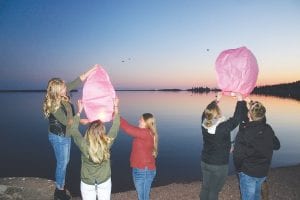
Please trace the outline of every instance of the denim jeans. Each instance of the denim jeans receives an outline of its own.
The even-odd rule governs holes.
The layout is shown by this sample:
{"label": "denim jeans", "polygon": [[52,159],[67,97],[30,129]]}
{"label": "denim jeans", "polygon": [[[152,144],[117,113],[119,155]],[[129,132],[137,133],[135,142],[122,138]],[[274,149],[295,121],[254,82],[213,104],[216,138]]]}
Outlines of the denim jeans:
{"label": "denim jeans", "polygon": [[202,177],[203,176],[201,191],[200,194],[200,199],[203,200],[218,200],[218,196],[225,183],[228,173],[228,166],[227,164],[223,165],[214,165],[208,164],[202,161],[201,162]]}
{"label": "denim jeans", "polygon": [[50,142],[54,150],[56,161],[56,166],[55,177],[56,187],[59,189],[64,189],[66,172],[67,165],[69,161],[70,157],[71,138],[69,137],[58,136],[58,135],[51,133],[49,133],[48,136]]}
{"label": "denim jeans", "polygon": [[153,181],[156,174],[156,170],[149,170],[147,167],[143,169],[133,168],[132,171],[133,179],[136,190],[138,195],[138,199],[141,200],[148,200],[150,199],[150,195],[151,185]]}
{"label": "denim jeans", "polygon": [[242,200],[260,200],[261,194],[261,188],[262,184],[266,178],[267,177],[260,178],[252,177],[247,175],[242,172],[240,172],[239,175],[240,188],[242,197]]}

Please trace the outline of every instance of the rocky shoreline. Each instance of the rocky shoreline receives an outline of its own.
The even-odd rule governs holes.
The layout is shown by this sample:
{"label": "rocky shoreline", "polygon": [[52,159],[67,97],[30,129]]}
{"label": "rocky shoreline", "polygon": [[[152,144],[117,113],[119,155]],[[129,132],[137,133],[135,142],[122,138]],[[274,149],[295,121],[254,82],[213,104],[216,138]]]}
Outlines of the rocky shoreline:
{"label": "rocky shoreline", "polygon": [[[29,177],[13,177],[9,178],[0,178],[0,200],[47,200],[53,199],[53,193],[55,186],[54,181],[41,178]],[[271,169],[268,177],[269,187],[269,200],[300,200],[300,164],[295,166],[283,167]],[[151,199],[156,200],[171,200],[175,199],[184,200],[197,200],[199,199],[198,195],[201,187],[201,181],[181,184],[176,183],[168,185],[153,188],[151,192]],[[236,176],[228,176],[224,187],[220,194],[219,199],[224,200],[236,200],[240,199],[238,185]],[[125,192],[112,194],[112,200],[130,200],[137,199],[135,191],[129,191]],[[72,200],[80,200],[80,197],[73,197]]]}

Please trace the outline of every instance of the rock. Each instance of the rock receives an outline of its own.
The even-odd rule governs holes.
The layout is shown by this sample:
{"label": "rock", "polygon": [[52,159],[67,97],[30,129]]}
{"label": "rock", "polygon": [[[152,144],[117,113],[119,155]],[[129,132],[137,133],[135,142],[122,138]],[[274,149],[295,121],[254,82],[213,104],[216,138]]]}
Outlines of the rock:
{"label": "rock", "polygon": [[40,178],[22,177],[11,177],[9,178],[0,178],[0,185],[1,183],[0,192],[0,200],[38,200],[53,200],[53,193],[55,189],[55,182]]}
{"label": "rock", "polygon": [[7,186],[5,185],[0,185],[0,195],[5,193],[6,189],[7,191]]}

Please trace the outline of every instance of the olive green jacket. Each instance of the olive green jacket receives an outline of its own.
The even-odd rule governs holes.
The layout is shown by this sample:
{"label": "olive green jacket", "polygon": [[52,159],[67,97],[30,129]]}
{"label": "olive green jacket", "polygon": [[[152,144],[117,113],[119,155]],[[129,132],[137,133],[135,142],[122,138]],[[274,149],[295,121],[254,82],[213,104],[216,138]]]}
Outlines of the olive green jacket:
{"label": "olive green jacket", "polygon": [[[108,180],[111,176],[111,171],[110,160],[104,161],[103,161],[99,164],[93,162],[89,157],[88,149],[89,147],[88,143],[78,130],[79,118],[76,114],[76,117],[74,117],[74,122],[72,126],[71,136],[73,137],[75,143],[78,147],[82,153],[81,158],[81,180],[85,183],[90,185],[94,185],[95,183],[99,184],[104,182]],[[120,121],[120,115],[116,114],[113,121],[112,126],[109,131],[107,135],[111,138],[113,139],[108,148],[110,149],[116,138],[119,131]],[[98,150],[101,151],[101,149]]]}

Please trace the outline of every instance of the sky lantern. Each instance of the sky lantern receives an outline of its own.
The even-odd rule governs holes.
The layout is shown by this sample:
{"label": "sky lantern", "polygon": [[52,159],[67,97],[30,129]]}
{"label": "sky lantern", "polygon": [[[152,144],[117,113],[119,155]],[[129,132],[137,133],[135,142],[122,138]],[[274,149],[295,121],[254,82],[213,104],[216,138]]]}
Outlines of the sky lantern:
{"label": "sky lantern", "polygon": [[97,120],[101,120],[103,122],[108,122],[112,120],[114,109],[114,98],[116,98],[116,94],[114,88],[111,83],[108,75],[104,69],[100,65],[97,69],[91,73],[84,84],[83,89],[82,101],[85,113],[87,117],[90,122]]}
{"label": "sky lantern", "polygon": [[225,93],[239,92],[245,96],[248,96],[252,92],[256,85],[259,70],[258,67],[257,61],[255,57],[251,51],[245,47],[240,47],[240,48],[224,50],[220,54],[217,58],[215,65],[217,75],[217,79],[218,87]]}

